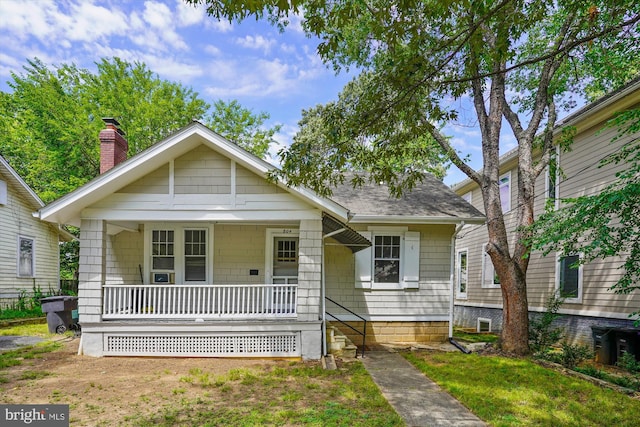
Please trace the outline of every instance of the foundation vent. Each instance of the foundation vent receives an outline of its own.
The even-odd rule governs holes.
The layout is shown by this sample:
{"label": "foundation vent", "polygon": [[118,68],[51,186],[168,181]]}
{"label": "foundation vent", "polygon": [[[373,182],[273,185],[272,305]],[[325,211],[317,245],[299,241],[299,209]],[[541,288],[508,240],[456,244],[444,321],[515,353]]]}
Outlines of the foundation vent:
{"label": "foundation vent", "polygon": [[166,335],[162,334],[150,335],[105,335],[105,355],[118,356],[137,356],[232,357],[300,357],[299,334],[281,334],[249,335],[234,334],[222,335]]}

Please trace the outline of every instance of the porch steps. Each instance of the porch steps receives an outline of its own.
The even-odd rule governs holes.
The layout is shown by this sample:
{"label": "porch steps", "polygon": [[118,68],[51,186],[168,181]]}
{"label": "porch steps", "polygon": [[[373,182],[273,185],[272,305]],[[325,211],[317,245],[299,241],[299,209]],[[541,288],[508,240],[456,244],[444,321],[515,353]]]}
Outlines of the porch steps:
{"label": "porch steps", "polygon": [[340,330],[333,326],[327,326],[327,337],[328,351],[331,355],[343,358],[356,358],[357,352],[357,348],[348,337],[343,334]]}

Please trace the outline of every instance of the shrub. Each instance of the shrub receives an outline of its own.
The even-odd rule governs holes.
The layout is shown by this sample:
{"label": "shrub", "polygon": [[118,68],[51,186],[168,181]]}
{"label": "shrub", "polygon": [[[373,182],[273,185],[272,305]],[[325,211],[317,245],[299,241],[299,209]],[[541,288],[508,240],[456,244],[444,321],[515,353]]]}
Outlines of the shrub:
{"label": "shrub", "polygon": [[632,373],[640,373],[640,362],[636,361],[634,354],[624,351],[623,352],[621,358],[617,361],[616,365],[619,367],[624,369]]}
{"label": "shrub", "polygon": [[540,315],[533,318],[530,322],[529,335],[530,347],[534,355],[543,356],[548,353],[552,346],[560,341],[562,337],[562,328],[552,328],[552,324],[555,319],[561,316],[558,311],[565,299],[559,296],[556,292],[549,297],[547,302],[545,311]]}
{"label": "shrub", "polygon": [[589,347],[582,345],[572,345],[568,343],[564,342],[562,345],[562,350],[560,358],[561,364],[565,367],[569,369],[573,369],[579,364],[585,360],[592,358],[593,354]]}

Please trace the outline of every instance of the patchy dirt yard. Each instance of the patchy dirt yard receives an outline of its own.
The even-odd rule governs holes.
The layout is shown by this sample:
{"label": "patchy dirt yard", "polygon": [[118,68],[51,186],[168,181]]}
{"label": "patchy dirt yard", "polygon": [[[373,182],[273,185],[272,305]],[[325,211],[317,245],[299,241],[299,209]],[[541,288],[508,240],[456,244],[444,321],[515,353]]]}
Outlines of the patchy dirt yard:
{"label": "patchy dirt yard", "polygon": [[4,403],[23,403],[38,404],[55,403],[70,404],[71,424],[80,426],[109,425],[122,425],[125,417],[132,414],[132,410],[143,416],[155,412],[160,402],[182,398],[192,398],[197,389],[189,391],[185,386],[184,379],[197,370],[216,376],[226,375],[232,369],[258,367],[283,363],[276,361],[205,358],[149,358],[115,357],[96,358],[77,355],[79,339],[64,340],[62,350],[44,354],[41,358],[24,361],[21,365],[10,368],[5,375],[10,382],[1,385],[0,400]]}

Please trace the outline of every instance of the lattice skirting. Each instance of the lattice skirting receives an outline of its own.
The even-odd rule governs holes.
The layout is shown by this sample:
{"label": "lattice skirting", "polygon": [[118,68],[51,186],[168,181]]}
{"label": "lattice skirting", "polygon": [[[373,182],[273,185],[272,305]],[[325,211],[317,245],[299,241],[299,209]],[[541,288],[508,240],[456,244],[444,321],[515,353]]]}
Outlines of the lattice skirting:
{"label": "lattice skirting", "polygon": [[170,356],[225,357],[297,357],[301,355],[299,333],[278,333],[270,334],[266,333],[261,335],[251,334],[181,335],[175,334],[104,334],[104,354],[114,356]]}

